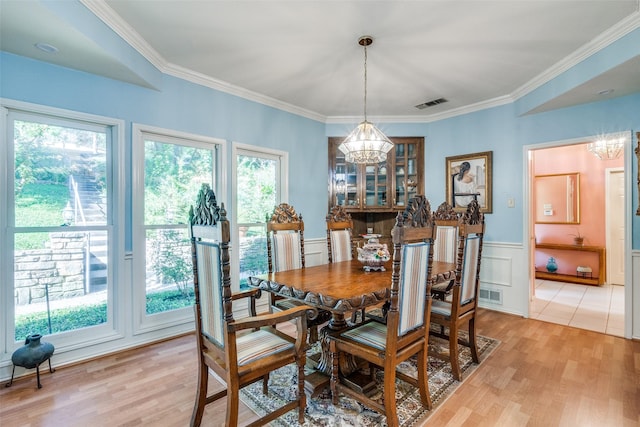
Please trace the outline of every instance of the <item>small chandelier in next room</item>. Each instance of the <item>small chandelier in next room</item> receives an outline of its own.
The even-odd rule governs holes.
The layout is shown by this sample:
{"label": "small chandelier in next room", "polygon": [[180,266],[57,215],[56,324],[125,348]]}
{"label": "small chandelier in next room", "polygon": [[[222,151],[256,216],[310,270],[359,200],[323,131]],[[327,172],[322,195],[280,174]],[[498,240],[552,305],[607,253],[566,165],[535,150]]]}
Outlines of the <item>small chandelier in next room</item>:
{"label": "small chandelier in next room", "polygon": [[586,149],[602,160],[610,160],[617,159],[622,154],[626,137],[622,134],[612,134],[608,135],[603,135],[597,138],[595,141],[588,144]]}
{"label": "small chandelier in next room", "polygon": [[361,36],[358,41],[359,45],[364,46],[364,119],[337,148],[344,154],[346,162],[364,164],[380,163],[386,160],[387,154],[393,147],[393,143],[376,127],[371,123],[367,121],[367,112],[366,108],[367,96],[367,46],[371,45],[373,41],[372,36]]}

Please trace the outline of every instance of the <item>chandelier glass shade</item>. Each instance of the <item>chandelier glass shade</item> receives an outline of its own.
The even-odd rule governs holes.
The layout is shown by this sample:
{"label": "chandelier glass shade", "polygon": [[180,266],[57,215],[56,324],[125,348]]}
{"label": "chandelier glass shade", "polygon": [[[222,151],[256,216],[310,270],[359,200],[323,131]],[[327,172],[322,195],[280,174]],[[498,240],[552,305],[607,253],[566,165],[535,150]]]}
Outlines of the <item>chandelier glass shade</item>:
{"label": "chandelier glass shade", "polygon": [[600,138],[595,141],[588,144],[586,149],[602,160],[611,160],[616,159],[623,153],[625,138],[617,136],[615,137],[604,137]]}
{"label": "chandelier glass shade", "polygon": [[359,124],[343,142],[339,145],[338,149],[344,153],[346,162],[364,164],[379,163],[385,161],[387,157],[387,153],[392,149],[393,143],[376,127],[371,123],[365,120]]}
{"label": "chandelier glass shade", "polygon": [[345,139],[337,148],[345,155],[345,161],[358,164],[367,164],[378,163],[386,161],[388,152],[393,148],[393,144],[386,135],[370,122],[367,119],[366,100],[367,102],[367,46],[371,45],[373,40],[370,36],[361,36],[358,42],[364,49],[364,119]]}

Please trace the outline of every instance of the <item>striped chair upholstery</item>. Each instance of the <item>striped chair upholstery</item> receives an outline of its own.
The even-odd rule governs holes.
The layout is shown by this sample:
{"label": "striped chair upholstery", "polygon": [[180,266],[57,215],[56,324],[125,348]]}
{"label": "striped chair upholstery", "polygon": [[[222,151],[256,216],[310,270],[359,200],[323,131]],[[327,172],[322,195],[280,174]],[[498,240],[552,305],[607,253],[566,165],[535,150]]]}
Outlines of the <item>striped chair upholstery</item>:
{"label": "striped chair upholstery", "polygon": [[[457,263],[457,256],[460,242],[459,237],[459,214],[448,202],[442,202],[434,213],[434,219],[437,229],[436,231],[437,235],[434,246],[434,261],[445,262],[453,264]],[[435,299],[445,300],[449,295],[455,281],[453,274],[444,274],[435,278],[432,288],[432,294]]]}
{"label": "striped chair upholstery", "polygon": [[345,230],[330,230],[330,239],[332,258],[332,262],[338,262],[350,260],[352,259],[352,249],[351,234],[349,230],[343,229]]}
{"label": "striped chair upholstery", "polygon": [[456,263],[456,257],[458,233],[458,226],[438,226],[436,232],[437,234],[434,245],[434,256],[433,254],[434,261],[440,261],[450,263]]}
{"label": "striped chair upholstery", "polygon": [[236,342],[237,350],[237,365],[243,366],[262,358],[275,354],[281,351],[292,349],[294,345],[289,341],[285,340],[279,336],[263,329],[238,337]]}
{"label": "striped chair upholstery", "polygon": [[281,232],[273,235],[274,253],[274,271],[284,271],[294,269],[302,268],[300,234],[296,232]]}
{"label": "striped chair upholstery", "polygon": [[197,260],[198,288],[198,292],[201,308],[201,325],[202,333],[211,341],[215,344],[220,346],[224,346],[224,325],[222,299],[222,289],[220,277],[220,249],[219,244],[200,240],[195,242],[197,254]]}
{"label": "striped chair upholstery", "polygon": [[460,300],[461,305],[464,305],[476,298],[477,275],[479,267],[479,263],[478,263],[481,239],[479,235],[470,235],[465,239],[466,241],[464,249],[464,267],[462,271],[461,283]]}
{"label": "striped chair upholstery", "polygon": [[[402,247],[403,254],[400,269],[399,306],[398,336],[402,336],[408,332],[424,324],[425,305],[427,300],[425,297],[428,283],[427,277],[428,261],[430,242],[420,242],[422,243],[407,244]],[[385,349],[387,329],[386,325],[378,322],[370,322],[345,332],[343,335],[365,344],[381,349]]]}
{"label": "striped chair upholstery", "polygon": [[381,323],[373,321],[375,322],[367,322],[343,333],[342,336],[372,347],[382,350],[386,349],[387,335],[387,328],[386,324]]}
{"label": "striped chair upholstery", "polygon": [[403,252],[400,273],[399,300],[399,313],[398,334],[401,336],[407,332],[420,326],[424,325],[424,319],[428,281],[429,255],[431,247],[431,242],[411,243],[405,244],[402,249]]}
{"label": "striped chair upholstery", "polygon": [[[479,254],[481,240],[478,235],[470,235],[465,240],[462,271],[461,276],[459,298],[461,307],[475,300],[476,296],[476,279],[479,266],[477,261]],[[434,299],[432,303],[432,313],[436,313],[447,317],[451,317],[452,303]]]}
{"label": "striped chair upholstery", "polygon": [[[293,381],[296,386],[291,400],[270,409],[267,414],[256,420],[256,425],[263,425],[297,408],[299,423],[303,423],[306,400],[304,388],[306,353],[307,317],[316,310],[305,304],[277,314],[256,315],[256,299],[261,293],[256,289],[243,291],[237,294],[232,294],[229,259],[230,229],[224,205],[218,206],[214,193],[207,184],[203,184],[195,206],[190,207],[189,217],[195,300],[194,308],[198,356],[197,391],[190,426],[200,426],[205,406],[226,396],[226,417],[219,423],[229,426],[237,426],[239,422],[239,389],[262,379],[264,393],[268,393],[268,380],[270,372],[284,366],[294,364],[297,368],[297,376]],[[248,299],[249,317],[238,323],[234,318],[233,303]],[[227,384],[225,389],[210,393],[207,386],[211,370]],[[295,321],[295,334],[286,334],[276,330],[276,324]]]}
{"label": "striped chair upholstery", "polygon": [[[393,257],[389,306],[385,324],[372,318],[351,326],[342,331],[328,334],[329,347],[332,357],[331,388],[334,405],[340,392],[385,415],[388,425],[399,425],[396,398],[396,378],[409,383],[420,390],[420,403],[427,409],[432,408],[428,387],[427,358],[431,301],[430,278],[433,259],[433,240],[435,236],[435,227],[432,221],[429,202],[423,195],[411,199],[404,212],[398,214],[392,233]],[[356,356],[384,370],[384,397],[383,404],[345,385],[339,370],[343,362],[338,359],[347,353]],[[417,357],[418,363],[417,378],[396,371],[397,365],[411,357]]]}

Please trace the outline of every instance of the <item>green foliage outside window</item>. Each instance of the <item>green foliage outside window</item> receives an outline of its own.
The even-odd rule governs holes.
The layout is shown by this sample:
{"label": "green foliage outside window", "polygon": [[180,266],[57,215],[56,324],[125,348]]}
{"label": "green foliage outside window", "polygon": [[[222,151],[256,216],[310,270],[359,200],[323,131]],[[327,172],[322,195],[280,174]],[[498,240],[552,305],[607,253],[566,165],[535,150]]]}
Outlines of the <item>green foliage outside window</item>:
{"label": "green foliage outside window", "polygon": [[189,207],[195,203],[196,197],[202,183],[212,184],[213,153],[209,150],[151,141],[147,140],[145,144],[145,193],[144,197],[145,207],[145,225],[187,224]]}
{"label": "green foliage outside window", "polygon": [[[267,159],[250,156],[238,156],[237,175],[237,185],[238,211],[237,215],[239,224],[248,223],[261,223],[265,222],[266,214],[273,211],[277,197],[276,178],[275,174],[276,170],[274,166],[275,161]],[[248,234],[251,235],[251,229]]]}

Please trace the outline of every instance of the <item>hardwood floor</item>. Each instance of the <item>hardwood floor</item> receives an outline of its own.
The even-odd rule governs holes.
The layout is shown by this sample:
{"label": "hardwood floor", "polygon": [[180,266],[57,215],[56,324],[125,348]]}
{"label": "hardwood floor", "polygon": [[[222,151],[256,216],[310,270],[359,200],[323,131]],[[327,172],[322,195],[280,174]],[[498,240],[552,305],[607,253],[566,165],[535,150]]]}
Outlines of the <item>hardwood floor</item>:
{"label": "hardwood floor", "polygon": [[[499,339],[502,343],[445,403],[439,406],[430,417],[427,426],[640,426],[640,343],[600,333],[482,310],[478,321],[480,334]],[[41,376],[43,389],[36,389],[35,377],[17,379],[10,388],[0,387],[0,425],[4,427],[25,426],[187,426],[190,419],[196,387],[196,361],[195,340],[191,334],[167,341],[68,367],[58,367],[52,375],[47,372]],[[203,426],[223,425],[224,404],[223,400],[205,409]],[[246,423],[256,417],[241,403],[241,423]],[[213,379],[213,388],[222,387]]]}

